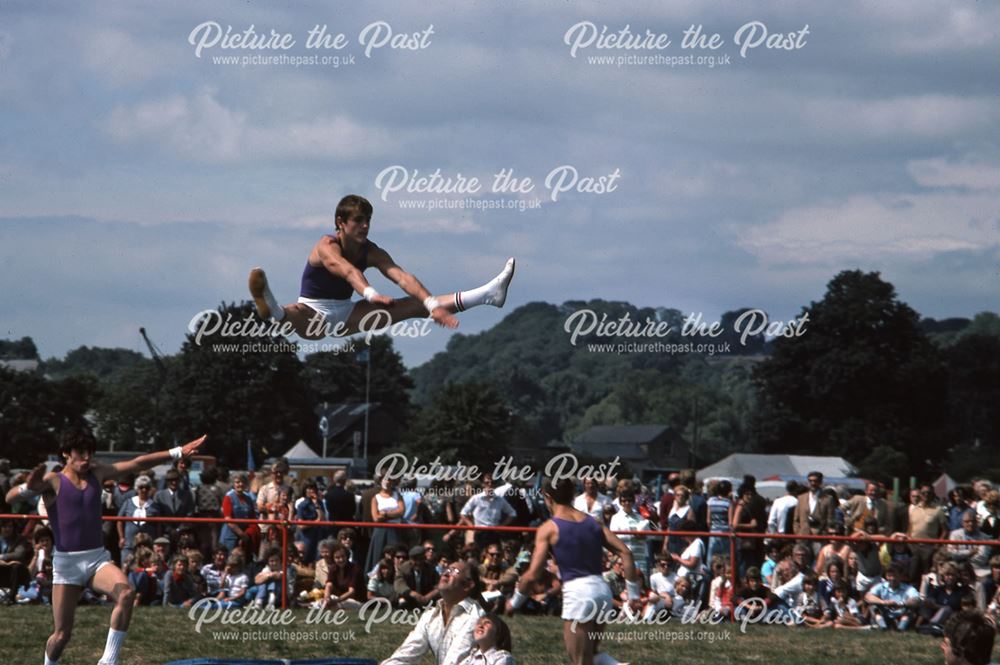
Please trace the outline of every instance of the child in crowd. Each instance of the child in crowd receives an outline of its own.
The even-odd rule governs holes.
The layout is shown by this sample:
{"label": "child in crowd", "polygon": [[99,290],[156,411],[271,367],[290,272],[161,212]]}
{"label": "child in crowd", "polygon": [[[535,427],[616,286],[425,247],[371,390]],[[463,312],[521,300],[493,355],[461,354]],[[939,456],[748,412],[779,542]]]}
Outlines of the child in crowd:
{"label": "child in crowd", "polygon": [[833,585],[833,593],[827,611],[827,617],[834,628],[847,629],[857,629],[868,628],[865,624],[866,619],[862,606],[851,595],[852,590],[844,580],[840,580]]}
{"label": "child in crowd", "polygon": [[796,617],[800,619],[806,625],[812,627],[823,627],[829,624],[825,619],[825,607],[817,589],[818,585],[818,580],[815,574],[810,570],[805,573],[801,581],[801,590],[796,596],[790,609]]}
{"label": "child in crowd", "polygon": [[243,606],[248,600],[249,577],[244,570],[244,560],[239,553],[234,552],[228,556],[224,571],[220,578],[220,588],[215,597],[220,605],[225,609],[230,609]]}
{"label": "child in crowd", "polygon": [[516,662],[510,652],[512,645],[511,633],[509,627],[497,614],[487,613],[477,621],[473,632],[474,644],[472,651],[466,659],[462,661],[460,665],[516,665]]}
{"label": "child in crowd", "polygon": [[17,596],[17,602],[21,604],[34,603],[51,604],[52,584],[52,566],[53,534],[49,527],[38,525],[34,530],[32,535],[33,549],[33,556],[28,566],[28,573],[31,581],[19,590]]}
{"label": "child in crowd", "polygon": [[179,608],[188,608],[198,599],[197,590],[194,581],[188,572],[188,559],[178,554],[171,562],[170,570],[164,578],[163,583],[163,607],[169,606]]}
{"label": "child in crowd", "polygon": [[[272,608],[281,603],[282,581],[281,563],[282,557],[280,549],[273,548],[267,552],[266,560],[268,564],[255,576],[254,581],[256,589],[255,607],[260,608],[267,607]],[[286,571],[287,593],[289,598],[294,597],[294,587],[295,571],[290,565]]]}

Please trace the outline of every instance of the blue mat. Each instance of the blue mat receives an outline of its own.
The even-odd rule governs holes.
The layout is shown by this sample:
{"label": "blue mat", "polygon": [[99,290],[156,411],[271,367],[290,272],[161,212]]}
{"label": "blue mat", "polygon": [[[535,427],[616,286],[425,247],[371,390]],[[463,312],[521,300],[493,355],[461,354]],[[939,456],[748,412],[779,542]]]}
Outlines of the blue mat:
{"label": "blue mat", "polygon": [[368,659],[346,658],[332,658],[330,659],[288,660],[258,660],[236,659],[191,659],[171,662],[164,665],[377,665],[376,661]]}

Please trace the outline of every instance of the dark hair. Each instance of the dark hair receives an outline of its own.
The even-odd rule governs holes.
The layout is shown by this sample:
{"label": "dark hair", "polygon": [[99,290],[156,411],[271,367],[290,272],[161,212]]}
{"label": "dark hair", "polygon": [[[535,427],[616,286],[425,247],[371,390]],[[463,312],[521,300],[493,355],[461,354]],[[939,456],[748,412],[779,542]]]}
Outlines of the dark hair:
{"label": "dark hair", "polygon": [[807,476],[807,479],[814,477],[818,478],[819,482],[822,482],[824,477],[822,472],[816,471],[810,471]]}
{"label": "dark hair", "polygon": [[60,445],[59,450],[61,454],[68,455],[73,450],[80,452],[85,452],[96,453],[96,441],[90,429],[85,427],[73,427],[62,432],[60,438]]}
{"label": "dark hair", "polygon": [[357,536],[356,531],[351,527],[344,527],[337,532],[336,537],[338,539],[345,537],[349,537],[356,538]]}
{"label": "dark hair", "polygon": [[200,480],[203,485],[213,485],[218,481],[219,475],[218,470],[213,467],[209,467],[202,470],[200,474]]}
{"label": "dark hair", "polygon": [[496,648],[501,650],[512,651],[512,639],[511,632],[509,627],[500,616],[491,612],[483,615],[479,620],[486,619],[493,623],[496,629]]}
{"label": "dark hair", "polygon": [[619,500],[624,500],[635,501],[635,497],[636,493],[633,489],[623,489],[619,494]]}
{"label": "dark hair", "polygon": [[32,532],[32,543],[38,543],[42,538],[47,537],[54,542],[54,536],[51,528],[43,525],[37,525]]}
{"label": "dark hair", "polygon": [[274,555],[280,559],[282,556],[282,550],[278,547],[273,547],[266,550],[264,558],[265,561],[269,559]]}
{"label": "dark hair", "polygon": [[561,505],[571,505],[573,501],[575,493],[575,484],[570,478],[561,478],[556,483],[552,483],[551,479],[546,478],[542,485],[543,492],[555,503]]}
{"label": "dark hair", "polygon": [[903,567],[901,563],[897,561],[892,561],[886,569],[886,574],[893,573],[898,579],[902,580],[904,576],[904,571]]}
{"label": "dark hair", "polygon": [[728,495],[732,490],[732,483],[728,480],[724,479],[717,483],[714,494],[716,496],[723,497]]}
{"label": "dark hair", "polygon": [[340,200],[336,208],[335,217],[346,221],[357,212],[369,217],[373,214],[373,206],[368,200],[361,196],[352,194],[344,197]]}
{"label": "dark hair", "polygon": [[331,557],[338,552],[343,552],[345,556],[349,558],[350,553],[347,547],[341,543],[338,542],[330,547],[330,553]]}
{"label": "dark hair", "polygon": [[975,611],[961,611],[949,618],[944,627],[944,635],[948,640],[955,655],[974,665],[986,665],[990,662],[995,638],[995,629],[981,612]]}

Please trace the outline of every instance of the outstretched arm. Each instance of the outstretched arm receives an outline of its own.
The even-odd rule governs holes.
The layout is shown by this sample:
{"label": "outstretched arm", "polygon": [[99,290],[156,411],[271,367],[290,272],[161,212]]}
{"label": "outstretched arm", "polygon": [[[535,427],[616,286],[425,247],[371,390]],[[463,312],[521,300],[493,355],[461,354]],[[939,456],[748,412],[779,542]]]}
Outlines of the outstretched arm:
{"label": "outstretched arm", "polygon": [[103,465],[95,469],[95,473],[100,481],[110,478],[116,480],[122,476],[130,474],[134,474],[171,460],[192,455],[200,447],[207,437],[207,434],[202,436],[184,445],[165,451],[159,451],[139,456],[130,460],[115,463],[111,465]]}
{"label": "outstretched arm", "polygon": [[[388,305],[394,302],[392,298],[376,294],[369,295],[367,290],[372,288],[361,270],[356,267],[343,257],[340,246],[335,243],[321,242],[316,249],[325,268],[331,273],[346,280],[356,292],[372,303]],[[378,252],[373,250],[369,255],[368,262],[374,266],[373,258]]]}
{"label": "outstretched arm", "polygon": [[370,264],[380,270],[383,275],[395,283],[408,295],[424,303],[430,316],[440,325],[453,328],[458,326],[457,319],[439,303],[432,298],[431,294],[415,276],[407,272],[395,263],[389,254],[383,248],[375,248],[369,254],[368,260]]}
{"label": "outstretched arm", "polygon": [[11,505],[18,501],[30,499],[46,493],[54,494],[57,490],[57,473],[46,473],[46,463],[40,463],[30,472],[24,482],[16,484],[9,490],[5,497],[6,504]]}

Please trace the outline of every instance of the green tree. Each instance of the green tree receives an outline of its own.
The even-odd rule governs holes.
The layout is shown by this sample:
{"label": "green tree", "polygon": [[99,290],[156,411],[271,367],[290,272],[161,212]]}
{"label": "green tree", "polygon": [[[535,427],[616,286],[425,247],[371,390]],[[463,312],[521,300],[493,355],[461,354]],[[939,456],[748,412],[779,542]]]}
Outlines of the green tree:
{"label": "green tree", "polygon": [[[359,362],[359,353],[366,348],[359,342],[354,343],[360,346],[359,352],[323,352],[311,354],[305,358],[303,373],[314,403],[324,402],[365,402],[366,362]],[[415,386],[390,336],[381,335],[372,337],[370,349],[371,372],[370,401],[378,404],[404,428],[413,416],[410,392]]]}
{"label": "green tree", "polygon": [[875,273],[843,271],[831,280],[824,298],[803,309],[802,316],[809,316],[802,336],[776,339],[772,357],[757,366],[754,379],[759,389],[760,405],[754,427],[764,452],[840,455],[856,461],[866,458],[877,445],[887,445],[906,454],[916,475],[943,458],[946,417],[946,375],[940,354],[919,328],[917,313],[896,298],[894,287]]}
{"label": "green tree", "polygon": [[85,415],[99,393],[95,382],[88,378],[74,378],[50,381],[31,373],[15,372],[0,367],[0,455],[9,458],[14,466],[32,466],[45,458],[46,453],[56,453],[61,432],[69,427],[88,427]]}
{"label": "green tree", "polygon": [[434,396],[430,406],[421,412],[416,422],[412,438],[404,445],[404,451],[428,462],[439,455],[443,462],[473,464],[484,470],[507,453],[514,424],[514,415],[492,386],[471,383],[465,384],[449,383]]}
{"label": "green tree", "polygon": [[218,456],[233,468],[241,468],[245,462],[246,441],[250,441],[257,461],[267,454],[279,454],[300,439],[315,440],[315,415],[307,386],[301,375],[302,364],[296,354],[296,346],[284,339],[270,335],[267,325],[254,318],[252,304],[242,303],[238,305],[221,305],[217,311],[224,320],[255,322],[264,327],[238,336],[207,335],[200,339],[189,333],[178,356],[168,364],[168,373],[163,392],[163,411],[164,430],[173,440],[184,441],[206,432],[210,437],[204,452]]}

